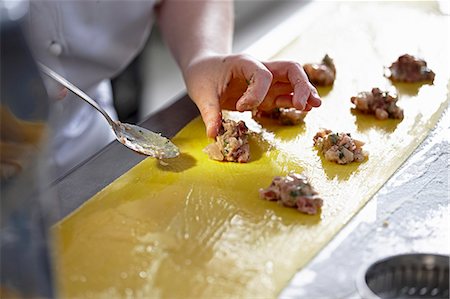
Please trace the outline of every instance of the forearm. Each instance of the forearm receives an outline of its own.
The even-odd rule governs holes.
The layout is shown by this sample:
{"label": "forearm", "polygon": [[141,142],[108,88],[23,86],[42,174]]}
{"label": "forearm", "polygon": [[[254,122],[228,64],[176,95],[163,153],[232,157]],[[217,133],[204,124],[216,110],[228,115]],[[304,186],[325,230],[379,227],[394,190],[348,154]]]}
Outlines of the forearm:
{"label": "forearm", "polygon": [[187,69],[191,62],[206,55],[215,54],[231,54],[233,33],[233,5],[232,0],[163,0],[157,9],[159,26],[165,40],[178,64],[183,72]]}

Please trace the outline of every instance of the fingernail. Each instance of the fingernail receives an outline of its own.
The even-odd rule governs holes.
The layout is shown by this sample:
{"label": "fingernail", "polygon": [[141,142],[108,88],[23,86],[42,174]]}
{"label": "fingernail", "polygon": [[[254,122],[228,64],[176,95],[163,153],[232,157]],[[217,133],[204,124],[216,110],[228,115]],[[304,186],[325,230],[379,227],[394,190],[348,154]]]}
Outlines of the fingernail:
{"label": "fingernail", "polygon": [[309,84],[311,93],[317,98],[320,98],[319,94],[316,88],[310,83]]}
{"label": "fingernail", "polygon": [[317,90],[315,88],[312,92],[313,96],[317,98],[318,99],[320,99],[320,95],[319,95]]}

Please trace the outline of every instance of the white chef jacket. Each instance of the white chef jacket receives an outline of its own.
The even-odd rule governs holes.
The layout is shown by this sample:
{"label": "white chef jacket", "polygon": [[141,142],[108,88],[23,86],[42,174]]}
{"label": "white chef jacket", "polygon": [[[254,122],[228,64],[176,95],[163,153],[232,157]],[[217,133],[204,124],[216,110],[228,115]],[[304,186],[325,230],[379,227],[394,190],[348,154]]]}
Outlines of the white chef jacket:
{"label": "white chef jacket", "polygon": [[[143,1],[110,1],[106,0],[76,1],[31,0],[24,28],[30,42],[32,51],[36,58],[65,77],[99,103],[113,118],[118,119],[114,109],[110,80],[127,66],[143,47],[149,35],[154,18],[154,10],[155,0]],[[52,101],[51,122],[53,129],[51,164],[55,167],[57,178],[81,162],[96,153],[115,138],[109,125],[102,115],[89,105],[69,92],[65,99],[58,101]]]}

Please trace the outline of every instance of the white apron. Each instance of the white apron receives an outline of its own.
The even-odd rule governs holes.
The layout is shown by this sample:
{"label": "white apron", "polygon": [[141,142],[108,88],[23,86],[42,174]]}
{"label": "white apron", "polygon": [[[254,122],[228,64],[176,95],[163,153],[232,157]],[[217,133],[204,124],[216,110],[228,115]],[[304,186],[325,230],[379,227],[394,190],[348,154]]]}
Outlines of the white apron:
{"label": "white apron", "polygon": [[[149,35],[154,18],[153,10],[156,1],[50,1],[32,0],[30,4],[29,13],[24,27],[34,55],[39,60],[65,77],[99,103],[113,118],[118,119],[114,109],[110,79],[123,70],[142,49]],[[62,176],[79,163],[93,155],[115,138],[106,120],[92,107],[69,92],[65,99],[52,102],[51,124],[53,129],[52,148],[53,156],[50,162],[54,165],[57,177]]]}

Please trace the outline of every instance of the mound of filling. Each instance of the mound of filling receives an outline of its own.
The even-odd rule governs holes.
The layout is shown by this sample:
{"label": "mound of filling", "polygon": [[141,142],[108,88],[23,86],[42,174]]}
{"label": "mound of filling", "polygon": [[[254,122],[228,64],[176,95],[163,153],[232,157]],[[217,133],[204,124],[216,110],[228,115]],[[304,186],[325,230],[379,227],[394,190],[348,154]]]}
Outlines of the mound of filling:
{"label": "mound of filling", "polygon": [[302,122],[306,115],[306,112],[301,111],[294,108],[275,108],[270,111],[262,111],[258,110],[254,115],[254,117],[259,118],[269,118],[277,120],[281,125],[296,125]]}
{"label": "mound of filling", "polygon": [[435,74],[432,70],[427,67],[427,63],[423,60],[408,54],[404,54],[397,59],[389,68],[390,72],[389,78],[393,81],[402,82],[409,82],[407,83],[416,82],[421,82],[425,81],[432,82],[434,81]]}
{"label": "mound of filling", "polygon": [[249,130],[243,121],[236,122],[228,119],[226,120],[222,120],[222,125],[216,138],[215,142],[207,146],[203,151],[208,154],[211,160],[224,161],[244,163],[248,162],[250,158],[250,153],[248,140]]}
{"label": "mound of filling", "polygon": [[388,118],[399,119],[403,119],[403,109],[397,106],[396,101],[397,103],[398,97],[395,95],[393,95],[386,91],[382,91],[378,88],[373,88],[371,92],[362,92],[355,96],[351,98],[351,102],[356,106],[355,108],[360,111],[367,114],[374,114],[377,119],[384,120]]}
{"label": "mound of filling", "polygon": [[363,142],[352,138],[349,133],[335,133],[330,130],[326,129],[321,129],[313,138],[315,147],[323,153],[326,160],[340,164],[347,164],[353,162],[353,161],[360,162],[364,161],[367,156],[367,153],[363,151],[362,147],[364,144]]}
{"label": "mound of filling", "polygon": [[335,79],[336,73],[336,69],[333,61],[327,54],[325,56],[320,64],[305,64],[303,67],[311,83],[315,86],[329,86],[333,84]]}
{"label": "mound of filling", "polygon": [[323,203],[322,199],[318,196],[318,192],[315,191],[308,181],[306,176],[302,174],[291,173],[284,177],[276,176],[268,188],[259,190],[260,196],[262,198],[271,201],[276,201],[286,206],[295,208],[302,213],[311,214],[316,214],[318,210],[322,205]]}

